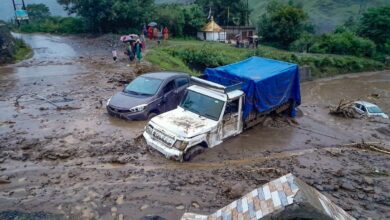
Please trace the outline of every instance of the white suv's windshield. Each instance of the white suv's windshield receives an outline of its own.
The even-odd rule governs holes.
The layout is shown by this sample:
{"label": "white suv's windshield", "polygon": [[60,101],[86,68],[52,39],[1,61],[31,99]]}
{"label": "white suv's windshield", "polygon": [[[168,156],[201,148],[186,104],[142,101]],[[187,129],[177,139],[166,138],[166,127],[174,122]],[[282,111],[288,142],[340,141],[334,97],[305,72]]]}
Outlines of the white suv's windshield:
{"label": "white suv's windshield", "polygon": [[367,107],[369,113],[383,113],[381,109],[379,107],[375,106],[369,106],[371,107]]}
{"label": "white suv's windshield", "polygon": [[127,93],[139,95],[154,95],[158,90],[162,82],[162,80],[158,79],[143,77],[139,77],[134,80],[125,88],[124,92]]}
{"label": "white suv's windshield", "polygon": [[222,109],[224,105],[224,101],[219,100],[199,93],[189,90],[187,93],[180,106],[185,109],[187,110],[216,121],[218,121],[221,114]]}

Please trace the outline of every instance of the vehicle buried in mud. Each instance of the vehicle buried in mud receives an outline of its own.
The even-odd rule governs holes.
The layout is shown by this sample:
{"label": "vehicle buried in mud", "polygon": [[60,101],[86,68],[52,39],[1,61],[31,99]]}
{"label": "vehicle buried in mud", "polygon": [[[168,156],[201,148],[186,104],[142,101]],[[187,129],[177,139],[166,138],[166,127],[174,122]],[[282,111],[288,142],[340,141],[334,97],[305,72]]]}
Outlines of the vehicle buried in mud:
{"label": "vehicle buried in mud", "polygon": [[364,116],[371,117],[381,117],[385,119],[389,119],[389,116],[382,111],[378,106],[369,102],[363,101],[355,101],[353,104],[353,108],[360,114]]}
{"label": "vehicle buried in mud", "polygon": [[186,89],[186,93],[180,105],[176,109],[157,116],[148,123],[143,134],[148,145],[163,154],[168,158],[187,162],[206,148],[211,148],[221,143],[228,138],[240,134],[245,130],[262,122],[267,114],[284,112],[293,117],[295,116],[295,107],[301,103],[300,91],[299,70],[298,65],[279,61],[255,57],[237,63],[213,69],[206,69],[204,77],[192,77],[192,85]]}
{"label": "vehicle buried in mud", "polygon": [[109,115],[129,120],[143,120],[150,119],[159,114],[176,108],[183,96],[185,91],[189,84],[190,78],[188,74],[172,72],[157,72],[141,75],[143,76],[138,77],[125,87],[123,91],[116,94],[109,99],[106,107]]}

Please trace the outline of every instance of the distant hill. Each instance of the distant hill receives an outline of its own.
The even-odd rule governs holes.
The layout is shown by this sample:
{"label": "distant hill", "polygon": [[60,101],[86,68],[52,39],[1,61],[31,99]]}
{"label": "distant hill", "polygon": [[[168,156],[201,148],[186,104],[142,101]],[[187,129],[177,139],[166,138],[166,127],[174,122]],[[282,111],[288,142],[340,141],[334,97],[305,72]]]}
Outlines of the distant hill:
{"label": "distant hill", "polygon": [[[295,0],[294,2],[300,3],[309,15],[316,28],[316,31],[320,33],[332,31],[335,27],[342,24],[351,16],[357,16],[361,13],[372,7],[378,7],[388,5],[390,5],[390,0]],[[259,16],[265,12],[266,6],[270,0],[249,0],[249,4],[253,11],[251,17],[252,23],[255,24]],[[192,2],[192,0],[156,0],[156,3],[185,3]],[[290,0],[280,0],[283,2],[287,2]]]}

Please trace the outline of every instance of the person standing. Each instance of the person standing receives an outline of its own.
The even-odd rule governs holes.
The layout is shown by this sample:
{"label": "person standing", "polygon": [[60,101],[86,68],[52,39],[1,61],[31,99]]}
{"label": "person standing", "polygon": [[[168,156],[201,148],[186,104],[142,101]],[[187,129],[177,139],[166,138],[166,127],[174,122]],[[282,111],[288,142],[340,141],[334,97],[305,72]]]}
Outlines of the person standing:
{"label": "person standing", "polygon": [[158,40],[158,35],[159,31],[157,27],[153,28],[153,36],[155,40]]}
{"label": "person standing", "polygon": [[153,34],[154,32],[153,27],[149,26],[148,30],[148,34],[149,40],[153,40]]}
{"label": "person standing", "polygon": [[126,49],[126,52],[129,58],[130,62],[134,60],[134,53],[132,43],[129,43]]}
{"label": "person standing", "polygon": [[169,37],[169,30],[166,26],[163,30],[163,36],[165,41],[167,41]]}
{"label": "person standing", "polygon": [[143,34],[140,35],[140,40],[142,45],[142,49],[145,50],[146,48],[146,42],[145,35]]}
{"label": "person standing", "polygon": [[135,49],[136,55],[138,62],[141,62],[142,58],[142,45],[140,40],[138,39],[135,44]]}
{"label": "person standing", "polygon": [[114,49],[112,50],[112,54],[114,62],[116,62],[117,58],[117,51],[118,50]]}

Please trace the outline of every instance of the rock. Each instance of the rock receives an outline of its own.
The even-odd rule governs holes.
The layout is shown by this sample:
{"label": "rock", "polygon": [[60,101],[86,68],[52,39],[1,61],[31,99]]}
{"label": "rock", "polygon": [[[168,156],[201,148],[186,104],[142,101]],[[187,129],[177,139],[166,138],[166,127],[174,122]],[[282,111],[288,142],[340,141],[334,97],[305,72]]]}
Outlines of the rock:
{"label": "rock", "polygon": [[315,185],[315,188],[320,191],[323,191],[325,189],[320,185]]}
{"label": "rock", "polygon": [[11,181],[3,179],[0,179],[0,184],[10,184],[11,182]]}
{"label": "rock", "polygon": [[339,169],[341,170],[338,170],[335,174],[334,172],[334,176],[338,177],[342,177],[346,175],[344,174],[343,170]]}
{"label": "rock", "polygon": [[368,185],[373,185],[374,184],[374,180],[373,179],[368,177],[364,177],[363,179],[364,183],[366,183]]}
{"label": "rock", "polygon": [[192,206],[197,209],[201,208],[200,207],[200,205],[196,202],[192,202]]}
{"label": "rock", "polygon": [[245,192],[245,188],[241,183],[237,183],[227,190],[229,194],[229,197],[232,199],[236,199],[241,197]]}
{"label": "rock", "polygon": [[116,207],[112,207],[111,210],[111,212],[115,213],[116,211],[117,213],[117,208]]}
{"label": "rock", "polygon": [[175,207],[177,208],[175,209],[182,210],[186,207],[183,205],[179,205]]}
{"label": "rock", "polygon": [[363,190],[364,192],[369,193],[375,193],[375,191],[373,187],[364,187]]}
{"label": "rock", "polygon": [[355,187],[349,182],[344,182],[341,184],[341,188],[349,191],[355,191]]}
{"label": "rock", "polygon": [[32,139],[23,141],[21,145],[21,149],[24,150],[28,150],[33,148],[34,147],[40,143],[38,142],[40,142],[38,138],[34,138]]}
{"label": "rock", "polygon": [[141,206],[140,209],[142,211],[150,207],[148,206],[150,205],[145,204]]}
{"label": "rock", "polygon": [[120,205],[124,203],[124,195],[121,195],[117,198],[116,203],[118,205]]}
{"label": "rock", "polygon": [[123,214],[119,214],[118,216],[118,220],[123,220]]}

